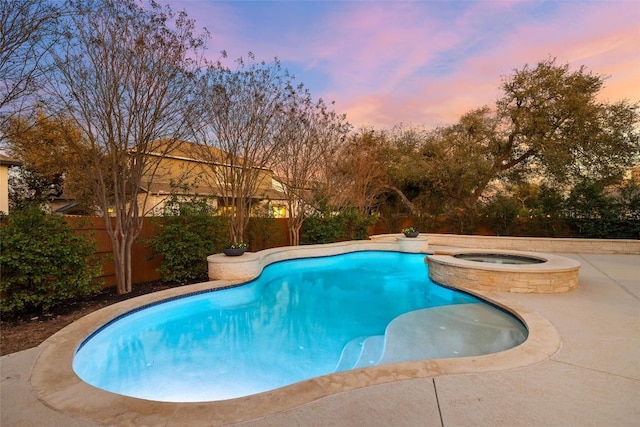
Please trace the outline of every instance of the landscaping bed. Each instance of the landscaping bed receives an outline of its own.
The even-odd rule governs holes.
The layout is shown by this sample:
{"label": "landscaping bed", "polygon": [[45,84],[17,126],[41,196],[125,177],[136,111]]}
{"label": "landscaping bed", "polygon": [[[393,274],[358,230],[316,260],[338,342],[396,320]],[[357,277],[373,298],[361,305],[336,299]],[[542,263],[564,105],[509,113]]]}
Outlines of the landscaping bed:
{"label": "landscaping bed", "polygon": [[0,323],[0,356],[28,349],[38,345],[61,329],[78,319],[96,310],[121,301],[142,295],[182,285],[181,284],[158,282],[135,284],[131,293],[117,296],[115,288],[108,288],[94,296],[71,302],[57,307],[46,313],[25,313],[13,319],[3,319]]}

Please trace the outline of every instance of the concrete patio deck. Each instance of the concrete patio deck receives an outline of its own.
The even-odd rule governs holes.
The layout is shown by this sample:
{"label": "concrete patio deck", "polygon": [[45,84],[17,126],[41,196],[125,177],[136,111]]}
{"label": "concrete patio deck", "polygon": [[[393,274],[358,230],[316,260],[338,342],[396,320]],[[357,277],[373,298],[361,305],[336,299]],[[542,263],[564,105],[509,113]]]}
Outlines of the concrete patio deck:
{"label": "concrete patio deck", "polygon": [[[640,426],[640,255],[560,254],[581,262],[580,287],[570,292],[558,294],[521,294],[501,293],[504,299],[538,313],[550,321],[558,331],[562,341],[561,349],[547,360],[522,368],[477,374],[443,375],[372,386],[328,396],[295,408],[259,419],[238,424],[244,426],[553,426]],[[41,348],[36,348],[4,356],[0,360],[2,378],[0,393],[1,404],[0,426],[85,426],[98,425],[85,420],[70,417],[49,408],[34,397],[29,381],[31,370]]]}

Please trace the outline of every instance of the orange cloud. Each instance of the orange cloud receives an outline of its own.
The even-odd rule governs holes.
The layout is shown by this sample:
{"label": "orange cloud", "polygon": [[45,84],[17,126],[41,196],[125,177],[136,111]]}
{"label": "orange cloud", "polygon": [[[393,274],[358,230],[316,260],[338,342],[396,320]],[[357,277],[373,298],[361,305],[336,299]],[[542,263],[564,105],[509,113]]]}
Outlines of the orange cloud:
{"label": "orange cloud", "polygon": [[400,123],[435,125],[453,123],[465,112],[494,102],[500,95],[501,78],[528,63],[532,65],[551,56],[576,68],[583,65],[596,74],[610,75],[601,96],[612,101],[627,98],[640,101],[640,8],[636,2],[622,0],[602,2],[541,2],[519,1],[439,2],[255,2],[181,2],[198,23],[209,27],[213,34],[212,52],[227,48],[233,58],[252,50],[261,59],[268,60],[276,56],[311,90],[314,96],[336,101],[336,111],[347,114],[350,121],[357,126],[368,124],[387,128]]}

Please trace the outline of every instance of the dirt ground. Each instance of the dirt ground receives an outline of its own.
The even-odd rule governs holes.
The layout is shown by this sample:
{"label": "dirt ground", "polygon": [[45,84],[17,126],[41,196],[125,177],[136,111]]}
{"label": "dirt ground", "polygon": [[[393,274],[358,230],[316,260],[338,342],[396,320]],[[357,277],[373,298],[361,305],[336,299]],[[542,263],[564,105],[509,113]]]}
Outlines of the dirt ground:
{"label": "dirt ground", "polygon": [[109,288],[94,296],[81,300],[72,302],[51,310],[51,312],[43,314],[35,313],[26,313],[15,319],[3,319],[0,323],[0,355],[4,355],[35,347],[52,335],[74,321],[94,311],[109,305],[134,297],[180,285],[155,282],[134,285],[131,293],[124,295],[117,295],[114,288]]}

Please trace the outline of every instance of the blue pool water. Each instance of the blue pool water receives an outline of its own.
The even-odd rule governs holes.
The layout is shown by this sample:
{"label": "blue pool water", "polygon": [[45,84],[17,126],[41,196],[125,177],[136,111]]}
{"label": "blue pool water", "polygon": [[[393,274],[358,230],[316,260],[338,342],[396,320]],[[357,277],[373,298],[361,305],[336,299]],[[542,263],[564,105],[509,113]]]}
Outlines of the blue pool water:
{"label": "blue pool water", "polygon": [[[418,358],[452,357],[498,351],[515,346],[526,339],[526,329],[512,317],[479,301],[474,297],[439,286],[429,280],[424,255],[389,252],[358,252],[339,256],[285,261],[266,267],[261,276],[253,282],[234,288],[198,294],[161,303],[128,314],[108,324],[83,343],[75,355],[73,366],[76,373],[87,383],[115,393],[152,400],[186,402],[220,400],[257,393],[337,371]],[[458,333],[460,319],[473,328],[484,327],[489,333],[473,329]],[[489,346],[468,344],[483,334],[488,336]]]}

